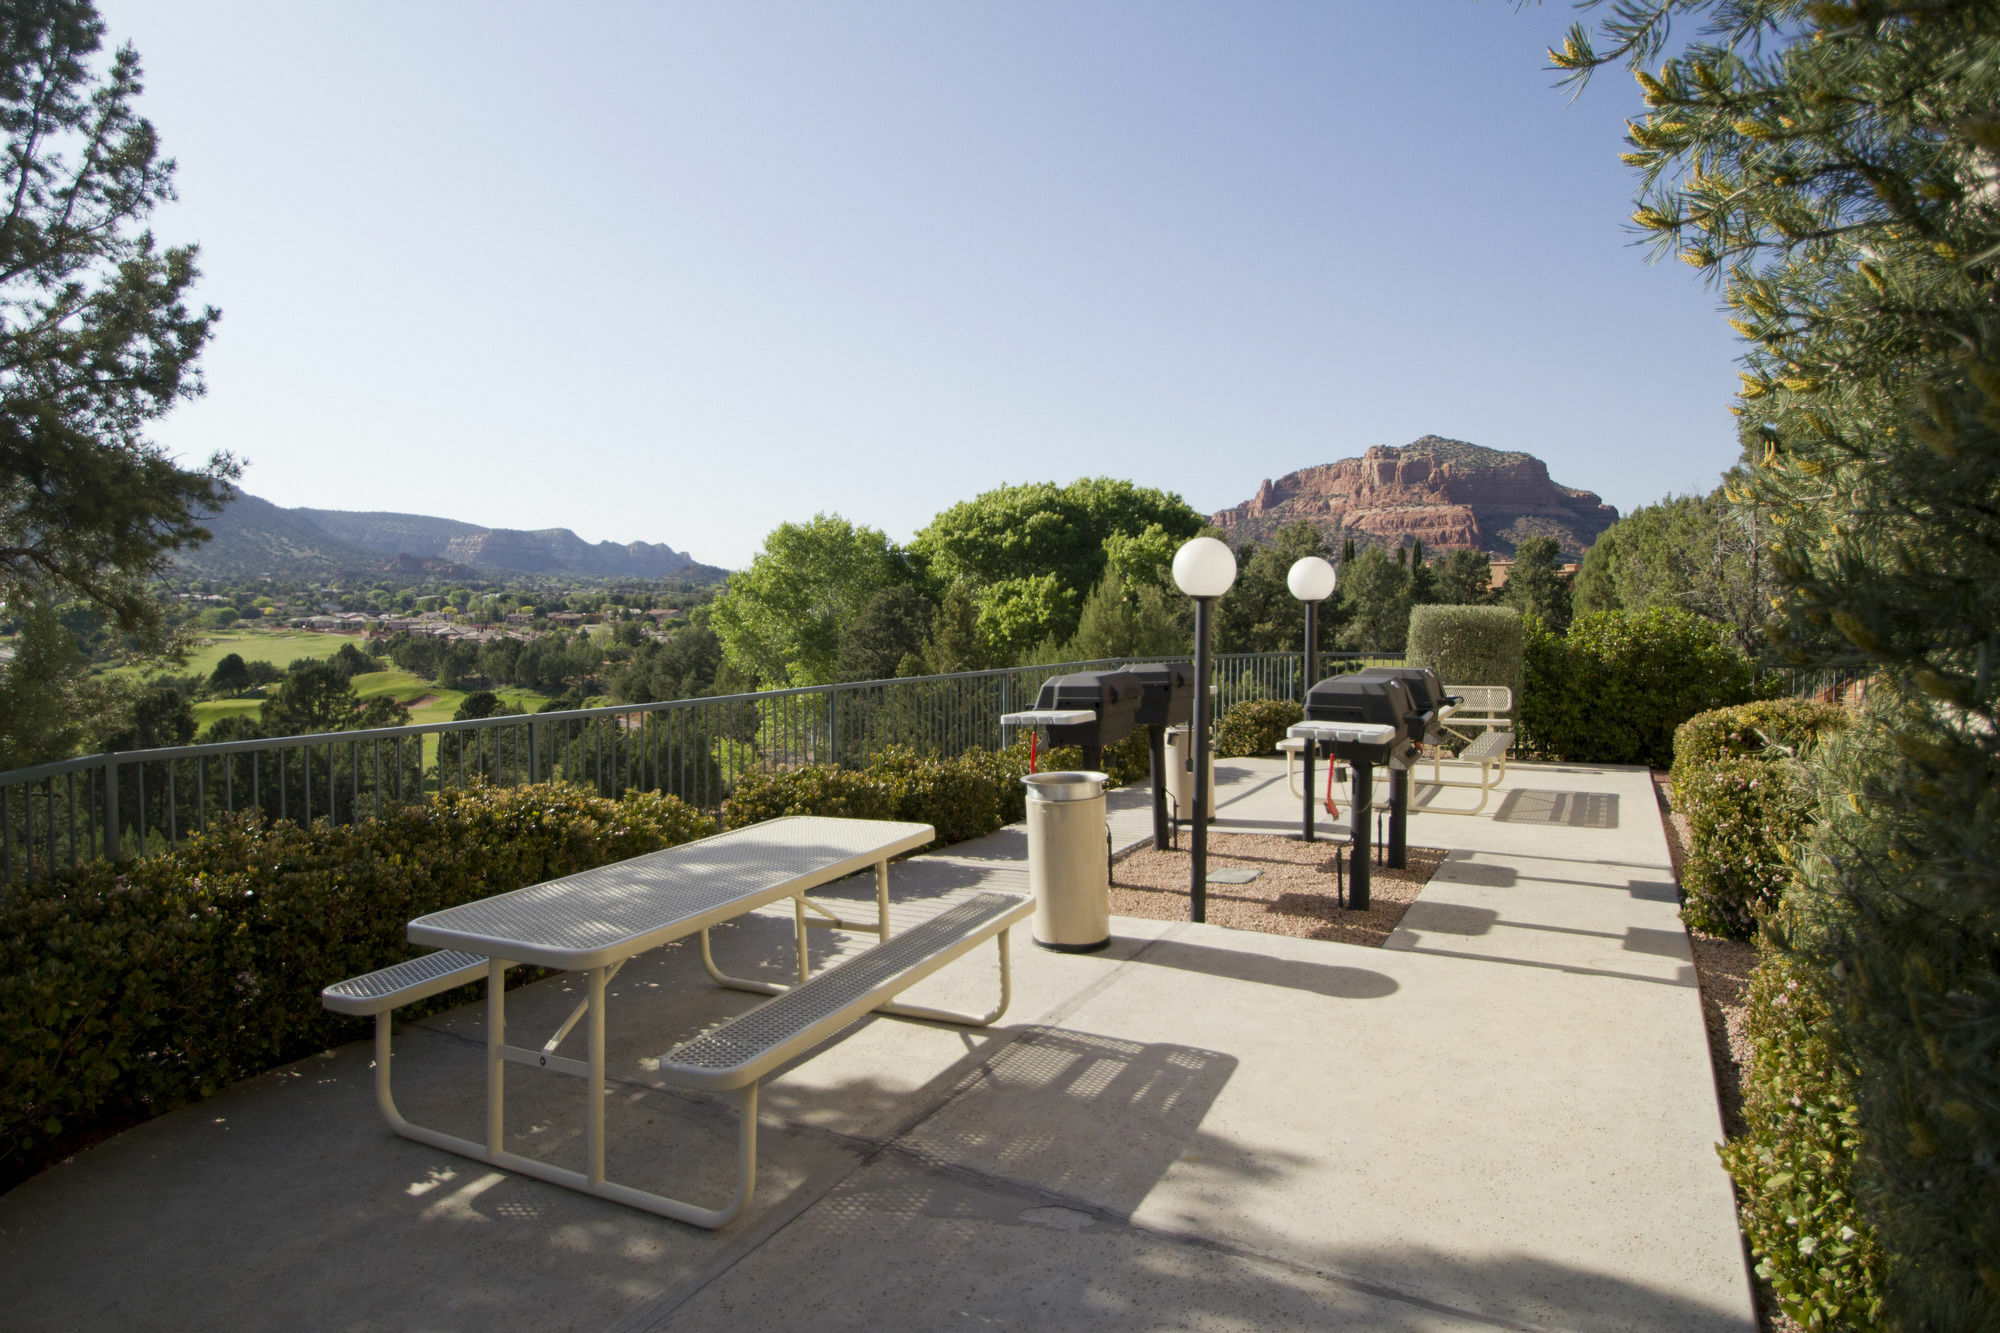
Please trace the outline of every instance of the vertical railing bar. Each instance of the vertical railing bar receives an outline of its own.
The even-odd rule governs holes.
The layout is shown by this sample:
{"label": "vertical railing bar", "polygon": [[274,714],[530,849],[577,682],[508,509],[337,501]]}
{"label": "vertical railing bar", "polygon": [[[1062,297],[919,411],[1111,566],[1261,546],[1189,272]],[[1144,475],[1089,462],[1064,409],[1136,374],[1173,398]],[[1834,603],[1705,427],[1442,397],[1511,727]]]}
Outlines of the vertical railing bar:
{"label": "vertical railing bar", "polygon": [[135,765],[139,821],[138,834],[140,856],[145,853],[147,845],[147,830],[144,774],[146,766],[143,762]]}
{"label": "vertical railing bar", "polygon": [[277,771],[275,777],[278,791],[279,819],[283,821],[288,819],[288,790],[285,778],[285,760],[287,751],[281,748],[275,754]]}
{"label": "vertical railing bar", "polygon": [[382,785],[380,748],[381,738],[376,736],[371,743],[373,767],[373,780],[372,789],[374,800],[374,817],[378,822],[382,816]]}
{"label": "vertical railing bar", "polygon": [[13,833],[11,815],[11,786],[0,786],[0,880],[11,883],[13,879]]}
{"label": "vertical railing bar", "polygon": [[196,789],[198,830],[206,832],[205,764],[202,756],[198,755],[195,757],[196,773]]}

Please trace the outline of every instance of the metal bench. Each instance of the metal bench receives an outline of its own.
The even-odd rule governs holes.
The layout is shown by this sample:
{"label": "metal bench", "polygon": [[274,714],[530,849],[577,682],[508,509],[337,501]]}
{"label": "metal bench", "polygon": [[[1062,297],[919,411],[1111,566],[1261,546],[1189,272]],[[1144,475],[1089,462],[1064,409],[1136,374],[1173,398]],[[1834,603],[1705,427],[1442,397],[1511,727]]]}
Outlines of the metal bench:
{"label": "metal bench", "polygon": [[[1475,815],[1482,812],[1492,791],[1505,776],[1507,760],[1516,740],[1511,730],[1495,727],[1471,738],[1455,758],[1442,751],[1434,751],[1429,757],[1434,774],[1426,786],[1473,789],[1480,793],[1477,803],[1468,809],[1457,809],[1426,804],[1421,807],[1423,813],[1451,815]],[[1446,780],[1441,777],[1442,765],[1447,764],[1478,766],[1480,775],[1477,781]]]}
{"label": "metal bench", "polygon": [[[718,1227],[735,1218],[748,1203],[754,1186],[758,1086],[767,1074],[816,1046],[839,1037],[872,1012],[983,1028],[998,1019],[1009,1006],[1011,986],[1008,928],[1033,913],[1032,899],[990,892],[976,894],[919,926],[817,974],[768,1001],[663,1055],[657,1073],[663,1081],[695,1091],[739,1093],[738,1171],[735,1196],[722,1209],[701,1210],[682,1203],[673,1215],[703,1226]],[[896,1004],[892,998],[989,939],[998,939],[1001,990],[997,1006],[981,1016]]]}

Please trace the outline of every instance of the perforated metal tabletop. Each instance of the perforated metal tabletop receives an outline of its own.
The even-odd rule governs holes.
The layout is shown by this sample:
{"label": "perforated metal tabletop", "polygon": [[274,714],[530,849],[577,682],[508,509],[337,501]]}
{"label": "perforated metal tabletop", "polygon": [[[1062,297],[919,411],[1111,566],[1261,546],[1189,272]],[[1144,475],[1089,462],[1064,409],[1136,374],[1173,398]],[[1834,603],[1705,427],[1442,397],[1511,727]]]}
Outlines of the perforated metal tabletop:
{"label": "perforated metal tabletop", "polygon": [[928,824],[799,816],[773,820],[434,913],[411,922],[407,933],[412,942],[567,971],[605,966],[770,903],[808,891],[929,843],[936,835]]}

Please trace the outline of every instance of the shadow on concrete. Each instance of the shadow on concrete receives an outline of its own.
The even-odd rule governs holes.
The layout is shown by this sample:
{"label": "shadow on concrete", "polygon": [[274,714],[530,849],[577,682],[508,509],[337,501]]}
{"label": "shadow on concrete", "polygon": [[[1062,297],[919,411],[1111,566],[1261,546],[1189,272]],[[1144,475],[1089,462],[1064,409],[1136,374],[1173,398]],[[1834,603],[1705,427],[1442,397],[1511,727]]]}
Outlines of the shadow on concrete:
{"label": "shadow on concrete", "polygon": [[1570,792],[1521,788],[1507,793],[1493,818],[1498,822],[1538,824],[1598,829],[1614,829],[1619,827],[1619,796],[1614,793]]}
{"label": "shadow on concrete", "polygon": [[[1432,877],[1431,883],[1500,888],[1514,887],[1523,877],[1515,866],[1461,859],[1453,857],[1442,863]],[[1672,880],[1628,879],[1622,884],[1534,875],[1533,882],[1540,884],[1559,884],[1593,888],[1621,888],[1634,898],[1646,901],[1678,903],[1680,894]],[[1594,864],[1617,865],[1613,862],[1590,862]]]}
{"label": "shadow on concrete", "polygon": [[1133,1225],[1114,1214],[1048,1195],[1031,1184],[967,1176],[896,1156],[879,1160],[790,1225],[782,1236],[700,1288],[676,1293],[618,1324],[619,1333],[665,1330],[1084,1327],[1114,1331],[1172,1328],[1366,1329],[1402,1333],[1447,1329],[1587,1329],[1603,1333],[1755,1333],[1755,1322],[1669,1289],[1505,1250],[1476,1257],[1432,1248],[1268,1247],[1261,1236],[1212,1227],[1193,1217],[1171,1231]]}
{"label": "shadow on concrete", "polygon": [[1174,968],[1244,982],[1305,991],[1334,998],[1377,999],[1393,994],[1400,988],[1393,978],[1372,970],[1258,955],[1171,939],[1161,939],[1135,956],[1133,962]]}

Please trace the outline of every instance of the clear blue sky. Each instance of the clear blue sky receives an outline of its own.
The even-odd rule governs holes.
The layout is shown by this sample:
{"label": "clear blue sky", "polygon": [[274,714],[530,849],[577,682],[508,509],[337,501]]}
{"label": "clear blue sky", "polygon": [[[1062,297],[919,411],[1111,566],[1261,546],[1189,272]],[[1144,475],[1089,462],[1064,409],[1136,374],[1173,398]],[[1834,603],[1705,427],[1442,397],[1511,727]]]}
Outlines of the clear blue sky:
{"label": "clear blue sky", "polygon": [[1633,174],[1616,159],[1637,90],[1608,73],[1575,104],[1554,89],[1543,51],[1573,16],[1561,2],[1519,12],[1505,0],[1005,2],[610,4],[100,0],[112,42],[134,42],[148,71],[142,107],[179,163],[179,199],[154,220],[162,239],[202,245],[203,297],[225,311],[205,365],[210,393],[160,425],[156,437],[186,458],[223,448],[247,460],[244,488],[279,504],[427,512],[499,527],[570,526],[589,539],[664,541],[710,563],[741,567],[775,523],[831,510],[905,540],[943,507],[1001,483],[1109,474],[1176,491],[1205,512],[1249,498],[1264,478],[1432,433],[1540,455],[1560,482],[1594,489],[1622,509],[1710,486],[1733,460],[1734,337],[1690,268],[1649,262],[1628,228]]}

